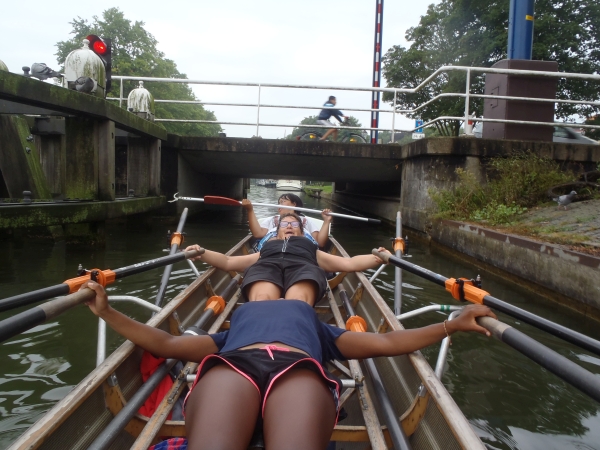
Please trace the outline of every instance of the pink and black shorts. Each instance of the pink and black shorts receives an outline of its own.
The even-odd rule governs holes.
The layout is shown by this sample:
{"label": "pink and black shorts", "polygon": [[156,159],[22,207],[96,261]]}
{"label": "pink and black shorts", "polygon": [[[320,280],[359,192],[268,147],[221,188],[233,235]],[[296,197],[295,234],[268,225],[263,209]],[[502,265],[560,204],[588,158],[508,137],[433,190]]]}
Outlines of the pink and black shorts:
{"label": "pink and black shorts", "polygon": [[263,416],[267,397],[272,388],[275,381],[281,376],[293,368],[302,368],[311,370],[322,377],[332,394],[336,409],[336,424],[339,413],[339,399],[342,385],[340,380],[323,368],[319,362],[305,354],[272,345],[268,345],[262,348],[242,350],[236,350],[223,353],[210,355],[204,358],[199,367],[192,389],[194,388],[200,378],[213,367],[219,364],[226,364],[250,381],[257,389],[261,397],[261,416]]}

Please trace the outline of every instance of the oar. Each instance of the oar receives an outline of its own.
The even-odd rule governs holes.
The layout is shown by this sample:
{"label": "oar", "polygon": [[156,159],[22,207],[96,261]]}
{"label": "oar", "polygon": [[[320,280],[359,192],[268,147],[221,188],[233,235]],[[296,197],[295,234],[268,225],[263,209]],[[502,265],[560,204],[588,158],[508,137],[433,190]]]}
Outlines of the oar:
{"label": "oar", "polygon": [[[178,196],[176,192],[174,196],[174,200],[170,201],[171,202],[182,200],[202,202],[207,204],[231,206],[241,206],[241,202],[237,200],[225,197],[213,196],[206,196],[202,198],[186,197]],[[279,208],[292,209],[296,211],[308,212],[321,215],[321,211],[317,210],[292,206],[281,205],[262,203],[253,203],[253,206],[260,206],[281,209]],[[381,220],[337,213],[329,212],[330,216],[343,218],[367,222],[373,224],[380,224]]]}
{"label": "oar", "polygon": [[[401,426],[398,418],[395,414],[392,403],[374,362],[371,358],[366,358],[363,362],[371,377],[370,379],[374,388],[374,391],[382,410],[393,445],[396,450],[411,450],[412,448],[405,433]],[[346,324],[347,329],[358,332],[366,332],[366,322],[361,317],[357,316],[345,290],[341,282],[338,286],[340,298],[342,301],[348,317]]]}
{"label": "oar", "polygon": [[[0,343],[51,319],[59,315],[72,307],[90,300],[94,298],[95,294],[91,289],[83,289],[66,296],[42,304],[28,310],[22,312],[0,322]],[[152,260],[139,263],[112,271],[108,270],[102,271],[93,270],[91,276],[95,272],[104,274],[108,272],[110,277],[105,280],[107,285],[117,279],[143,272],[155,268],[160,267],[197,256],[205,252],[203,248],[199,251],[193,250],[163,257]],[[86,281],[90,279],[90,276],[78,278],[83,278],[77,289]],[[69,285],[64,285],[68,293]],[[105,284],[102,280],[98,280],[101,284]]]}
{"label": "oar", "polygon": [[[174,365],[178,362],[176,359],[166,359],[148,379],[133,395],[111,421],[87,448],[89,450],[104,450],[110,447],[113,442],[135,415],[139,409]],[[212,317],[221,313],[225,308],[225,300],[229,295],[234,293],[234,286],[236,288],[241,276],[237,275],[222,292],[222,296],[215,296],[211,297],[207,300],[204,312],[196,322],[189,328],[185,332],[185,334],[209,334],[201,328],[207,324]]]}
{"label": "oar", "polygon": [[27,305],[40,301],[77,292],[80,286],[92,276],[96,276],[100,284],[109,284],[120,278],[139,273],[155,268],[160,267],[190,258],[197,255],[189,253],[186,254],[180,253],[176,255],[170,255],[142,262],[122,268],[113,270],[108,269],[106,270],[92,269],[88,274],[67,280],[60,284],[30,292],[10,297],[0,300],[0,312],[3,311]]}
{"label": "oar", "polygon": [[[474,303],[481,303],[511,316],[536,327],[562,339],[594,353],[600,356],[600,342],[587,336],[512,305],[490,295],[486,292],[466,284],[464,286],[464,295],[465,299]],[[448,286],[457,282],[452,278],[448,278],[402,259],[397,258],[387,253],[380,252],[376,249],[372,249],[372,253],[386,262],[394,265],[437,284],[445,287],[449,290]]]}
{"label": "oar", "polygon": [[[184,239],[182,233],[188,213],[188,208],[184,208],[182,213],[175,233],[171,237],[171,245],[169,255],[173,255],[178,251],[180,244],[182,244]],[[155,306],[160,306],[163,300],[165,294],[172,269],[172,264],[165,266],[155,301]]]}
{"label": "oar", "polygon": [[566,358],[543,345],[512,327],[496,320],[490,317],[479,317],[475,320],[482,326],[489,330],[496,338],[512,347],[537,363],[549,371],[597,401],[600,402],[600,378]]}

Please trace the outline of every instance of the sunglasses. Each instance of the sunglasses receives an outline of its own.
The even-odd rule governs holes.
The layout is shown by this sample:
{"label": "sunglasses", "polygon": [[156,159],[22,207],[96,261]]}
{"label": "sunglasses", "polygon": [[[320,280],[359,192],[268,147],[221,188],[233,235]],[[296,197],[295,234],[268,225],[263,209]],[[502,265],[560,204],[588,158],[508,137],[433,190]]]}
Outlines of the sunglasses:
{"label": "sunglasses", "polygon": [[297,228],[300,226],[300,222],[298,221],[281,221],[280,223],[280,227],[283,228],[287,228],[290,224],[292,227],[293,228]]}

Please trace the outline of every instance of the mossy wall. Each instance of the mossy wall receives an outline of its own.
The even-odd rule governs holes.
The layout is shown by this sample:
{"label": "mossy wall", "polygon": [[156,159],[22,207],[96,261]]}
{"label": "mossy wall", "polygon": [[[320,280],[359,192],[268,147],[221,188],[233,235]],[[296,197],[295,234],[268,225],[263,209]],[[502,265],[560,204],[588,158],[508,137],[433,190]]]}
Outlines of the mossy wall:
{"label": "mossy wall", "polygon": [[66,163],[65,198],[76,199],[98,199],[98,151],[95,137],[94,120],[83,118],[76,118],[67,118],[65,127],[66,135]]}
{"label": "mossy wall", "polygon": [[23,191],[31,191],[34,199],[50,199],[51,195],[40,162],[38,151],[33,141],[28,124],[24,117],[15,115],[0,115],[0,128],[2,132],[0,142],[0,167],[8,193],[11,198],[23,198]]}

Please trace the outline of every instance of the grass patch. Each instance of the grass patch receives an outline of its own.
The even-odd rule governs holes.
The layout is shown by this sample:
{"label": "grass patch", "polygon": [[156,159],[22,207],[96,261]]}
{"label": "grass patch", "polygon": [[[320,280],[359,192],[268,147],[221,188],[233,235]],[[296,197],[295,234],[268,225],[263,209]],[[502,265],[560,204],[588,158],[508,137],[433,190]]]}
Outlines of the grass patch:
{"label": "grass patch", "polygon": [[510,223],[530,208],[547,202],[547,190],[552,186],[576,180],[574,173],[561,171],[559,164],[552,160],[539,157],[526,151],[503,158],[493,158],[488,162],[486,174],[487,183],[481,183],[473,173],[460,168],[455,171],[459,180],[454,190],[430,190],[429,194],[438,208],[437,217],[489,223],[493,225]]}
{"label": "grass patch", "polygon": [[540,223],[548,221],[549,219],[545,217],[537,217],[532,220],[533,223]]}
{"label": "grass patch", "polygon": [[575,219],[576,223],[582,224],[591,222],[595,220],[596,220],[596,216],[586,216],[584,217],[578,217]]}
{"label": "grass patch", "polygon": [[334,187],[330,184],[328,185],[324,185],[320,186],[316,185],[305,186],[304,189],[305,191],[312,190],[321,190],[323,194],[324,193],[332,193],[332,188]]}

